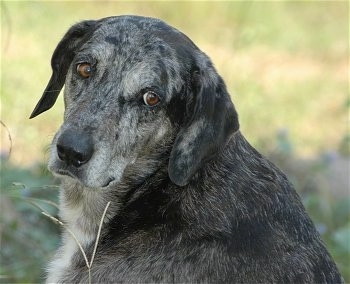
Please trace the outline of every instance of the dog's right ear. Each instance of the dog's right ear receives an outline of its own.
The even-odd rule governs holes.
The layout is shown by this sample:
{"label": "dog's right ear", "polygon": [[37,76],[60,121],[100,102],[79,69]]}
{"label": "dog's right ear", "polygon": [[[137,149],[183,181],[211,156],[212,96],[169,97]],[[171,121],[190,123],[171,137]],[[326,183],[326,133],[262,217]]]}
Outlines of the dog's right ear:
{"label": "dog's right ear", "polygon": [[206,163],[221,151],[226,145],[232,135],[239,130],[239,126],[238,115],[227,91],[223,80],[216,72],[213,68],[205,68],[204,70],[192,72],[192,90],[193,98],[191,99],[185,114],[185,120],[176,137],[170,156],[168,167],[168,173],[172,182],[179,186],[184,186],[188,184],[194,174]]}
{"label": "dog's right ear", "polygon": [[71,27],[57,46],[53,54],[51,61],[52,70],[53,72],[49,82],[43,94],[29,118],[33,118],[45,111],[51,108],[54,104],[65,82],[66,75],[69,67],[74,57],[76,51],[85,41],[88,35],[94,30],[96,25],[96,21],[83,21]]}

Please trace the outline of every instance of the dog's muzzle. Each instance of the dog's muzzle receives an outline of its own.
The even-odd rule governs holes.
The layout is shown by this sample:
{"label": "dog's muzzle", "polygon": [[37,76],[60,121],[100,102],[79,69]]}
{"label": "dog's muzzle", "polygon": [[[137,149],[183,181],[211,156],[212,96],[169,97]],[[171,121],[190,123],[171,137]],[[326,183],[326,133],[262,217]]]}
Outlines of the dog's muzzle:
{"label": "dog's muzzle", "polygon": [[91,137],[86,133],[76,129],[67,129],[60,135],[57,141],[56,145],[58,158],[62,161],[68,166],[73,166],[77,168],[88,162],[91,158],[94,152],[93,142]]}

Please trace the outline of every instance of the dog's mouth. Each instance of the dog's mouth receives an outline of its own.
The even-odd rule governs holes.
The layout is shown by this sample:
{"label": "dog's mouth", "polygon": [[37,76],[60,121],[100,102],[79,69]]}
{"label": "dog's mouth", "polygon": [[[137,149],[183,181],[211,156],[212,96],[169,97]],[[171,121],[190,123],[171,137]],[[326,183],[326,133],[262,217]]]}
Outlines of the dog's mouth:
{"label": "dog's mouth", "polygon": [[58,176],[62,176],[65,177],[67,176],[72,178],[76,180],[81,180],[76,176],[78,175],[74,174],[70,171],[62,169],[57,169],[53,171],[54,174]]}
{"label": "dog's mouth", "polygon": [[105,185],[102,186],[102,188],[106,188],[113,184],[115,180],[115,178],[114,177],[110,177]]}
{"label": "dog's mouth", "polygon": [[65,176],[69,176],[76,179],[78,178],[71,172],[67,170],[59,169],[55,171],[55,174]]}
{"label": "dog's mouth", "polygon": [[76,173],[73,171],[72,171],[65,169],[58,169],[54,171],[55,175],[64,177],[68,177],[67,176],[77,181],[86,187],[91,188],[97,188],[95,187],[102,188],[107,188],[113,184],[114,184],[115,180],[115,178],[113,177],[109,177],[106,182],[99,186],[92,186],[86,183],[85,183],[83,179],[79,177],[78,173]]}

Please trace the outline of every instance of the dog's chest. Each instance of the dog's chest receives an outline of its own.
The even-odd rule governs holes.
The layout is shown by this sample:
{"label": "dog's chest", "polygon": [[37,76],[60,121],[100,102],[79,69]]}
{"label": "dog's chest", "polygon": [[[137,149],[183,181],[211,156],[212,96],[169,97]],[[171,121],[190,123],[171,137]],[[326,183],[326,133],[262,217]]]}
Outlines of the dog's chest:
{"label": "dog's chest", "polygon": [[74,234],[75,238],[69,233],[65,231],[63,238],[63,244],[58,250],[55,255],[53,259],[48,266],[48,272],[47,283],[59,283],[60,281],[66,273],[66,272],[72,265],[72,258],[75,253],[82,253],[77,243],[78,240],[82,248],[87,247],[93,242],[94,238],[92,237],[83,236],[80,230],[76,228],[75,230],[71,230]]}
{"label": "dog's chest", "polygon": [[52,261],[49,263],[47,271],[48,273],[46,283],[59,283],[66,273],[69,268],[71,268],[73,255],[76,253],[82,253],[79,244],[83,249],[91,245],[95,238],[95,235],[82,229],[80,225],[81,221],[82,208],[78,207],[74,208],[74,210],[66,208],[61,208],[61,218],[67,227],[63,229],[64,231],[62,238],[62,244],[56,253]]}
{"label": "dog's chest", "polygon": [[71,265],[71,261],[72,257],[77,250],[78,246],[73,238],[68,238],[68,240],[66,240],[64,245],[57,251],[55,256],[54,258],[49,264],[47,272],[48,272],[46,283],[58,283],[59,281],[65,273],[66,269]]}

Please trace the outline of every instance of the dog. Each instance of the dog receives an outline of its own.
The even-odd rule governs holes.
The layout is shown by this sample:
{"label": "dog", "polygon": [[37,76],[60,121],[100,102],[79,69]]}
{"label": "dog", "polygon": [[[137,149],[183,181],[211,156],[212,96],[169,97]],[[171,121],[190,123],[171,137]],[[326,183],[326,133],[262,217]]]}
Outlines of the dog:
{"label": "dog", "polygon": [[[64,85],[65,110],[63,123],[53,140],[48,169],[62,181],[60,200],[60,219],[75,236],[84,250],[89,261],[95,255],[90,270],[74,238],[67,231],[63,232],[62,245],[48,266],[48,283],[198,283],[343,283],[343,279],[291,184],[283,173],[249,144],[239,130],[238,115],[223,81],[210,60],[186,35],[158,19],[136,16],[116,16],[99,20],[83,21],[72,26],[55,49],[51,62],[53,73],[45,91],[31,115],[31,119],[52,107]],[[94,248],[99,228],[100,233],[95,254]],[[105,209],[103,224],[99,226]]]}

